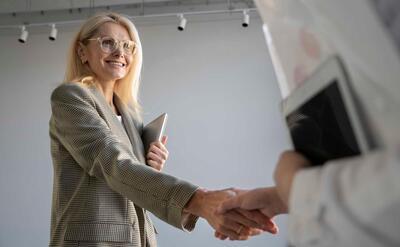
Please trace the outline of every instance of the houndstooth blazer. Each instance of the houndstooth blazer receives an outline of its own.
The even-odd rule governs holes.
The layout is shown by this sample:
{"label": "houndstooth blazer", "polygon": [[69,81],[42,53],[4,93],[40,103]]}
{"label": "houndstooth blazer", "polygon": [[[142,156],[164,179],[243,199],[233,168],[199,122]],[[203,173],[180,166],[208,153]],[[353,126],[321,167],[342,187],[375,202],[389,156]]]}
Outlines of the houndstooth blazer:
{"label": "houndstooth blazer", "polygon": [[49,124],[52,157],[54,172],[50,242],[49,246],[87,246],[156,247],[155,230],[145,210],[150,211],[159,218],[178,228],[191,231],[194,227],[197,218],[193,216],[182,227],[182,209],[196,190],[197,186],[157,171],[145,164],[144,150],[141,138],[142,123],[138,121],[132,109],[126,105],[114,93],[114,103],[122,117],[123,126],[107,103],[102,93],[94,85],[88,86],[76,83],[64,83],[56,88],[51,95],[52,115]]}

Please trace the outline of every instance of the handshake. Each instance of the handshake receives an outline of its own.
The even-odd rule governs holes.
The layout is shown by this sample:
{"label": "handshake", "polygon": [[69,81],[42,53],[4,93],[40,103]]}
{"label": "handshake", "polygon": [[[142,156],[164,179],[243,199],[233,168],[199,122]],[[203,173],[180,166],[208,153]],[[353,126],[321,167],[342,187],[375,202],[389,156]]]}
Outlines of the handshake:
{"label": "handshake", "polygon": [[200,189],[196,192],[185,208],[184,212],[193,214],[204,218],[215,230],[215,237],[224,240],[228,238],[231,240],[246,240],[252,236],[258,235],[265,231],[275,234],[278,232],[278,227],[272,220],[274,216],[287,212],[287,207],[280,198],[275,187],[261,188],[248,191],[235,189],[234,188],[215,191],[207,191]]}
{"label": "handshake", "polygon": [[215,229],[215,237],[224,240],[228,238],[231,240],[245,240],[252,236],[258,235],[265,231],[275,234],[278,232],[278,227],[273,221],[273,217],[280,214],[288,213],[288,201],[292,183],[295,174],[302,169],[310,165],[309,161],[304,157],[298,153],[291,151],[282,152],[274,173],[274,179],[277,186],[261,188],[250,190],[228,189],[216,191],[207,191],[200,189],[196,192],[186,206],[184,212],[193,214],[206,219],[211,226]]}
{"label": "handshake", "polygon": [[[265,231],[275,234],[278,232],[278,227],[273,221],[274,216],[288,212],[288,203],[292,182],[296,173],[302,169],[311,166],[310,162],[302,155],[293,151],[285,151],[281,155],[276,166],[274,174],[274,178],[276,186],[272,187],[260,188],[247,191],[232,188],[223,190],[211,191],[207,191],[203,189],[198,189],[184,207],[183,214],[190,214],[204,218],[215,230],[215,237],[224,240],[228,238],[231,240],[245,240],[252,236],[258,235]],[[168,152],[165,147],[167,137],[163,137],[163,142],[153,143],[147,156],[147,163],[156,170],[160,171],[164,165],[165,161],[168,157]]]}

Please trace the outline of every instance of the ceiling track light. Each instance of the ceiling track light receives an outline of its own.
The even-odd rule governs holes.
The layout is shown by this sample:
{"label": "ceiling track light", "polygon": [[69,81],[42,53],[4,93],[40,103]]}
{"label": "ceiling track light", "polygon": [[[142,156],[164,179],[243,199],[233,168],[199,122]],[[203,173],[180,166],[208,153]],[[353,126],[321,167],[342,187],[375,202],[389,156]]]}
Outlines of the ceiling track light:
{"label": "ceiling track light", "polygon": [[179,24],[177,28],[179,31],[183,31],[185,29],[187,21],[183,14],[182,14],[178,15],[178,16],[180,20]]}
{"label": "ceiling track light", "polygon": [[25,25],[24,24],[21,28],[21,32],[20,36],[18,40],[21,43],[26,43],[29,33],[28,32],[26,29]]}
{"label": "ceiling track light", "polygon": [[[197,15],[218,14],[222,14],[243,13],[243,18],[242,27],[249,27],[250,18],[249,13],[257,10],[254,8],[249,8],[247,9],[231,9],[227,10],[205,11],[190,12],[178,13],[156,14],[149,15],[133,16],[127,16],[127,18],[132,19],[167,17],[177,16],[179,19],[179,24],[177,28],[180,31],[184,31],[187,24],[187,20],[183,15]],[[20,38],[19,36],[18,41],[22,43],[26,43],[29,35],[29,33],[26,27],[29,26],[29,28],[43,26],[50,26],[51,28],[50,35],[48,36],[49,40],[53,41],[57,39],[57,35],[58,31],[56,25],[59,27],[65,25],[78,24],[85,20],[77,20],[63,21],[36,23],[30,23],[26,22],[21,25],[0,25],[0,30],[5,29],[20,29],[21,31]],[[78,12],[82,12],[82,9],[78,7]],[[70,13],[72,13],[74,9],[70,8]],[[15,12],[11,15],[16,16],[18,15]]]}
{"label": "ceiling track light", "polygon": [[249,13],[248,15],[248,10],[243,10],[243,18],[242,27],[246,28],[247,27],[249,26],[250,18]]}
{"label": "ceiling track light", "polygon": [[51,24],[51,31],[49,36],[49,40],[54,41],[55,41],[57,37],[57,33],[58,31],[56,27],[55,28],[55,24]]}

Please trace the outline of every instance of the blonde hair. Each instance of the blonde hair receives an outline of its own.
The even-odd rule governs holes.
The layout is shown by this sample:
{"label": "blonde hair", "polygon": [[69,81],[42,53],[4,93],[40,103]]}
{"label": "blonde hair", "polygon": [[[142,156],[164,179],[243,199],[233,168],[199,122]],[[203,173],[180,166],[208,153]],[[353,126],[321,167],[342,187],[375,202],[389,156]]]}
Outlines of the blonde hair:
{"label": "blonde hair", "polygon": [[127,29],[131,39],[136,42],[136,51],[134,55],[130,70],[124,78],[117,80],[114,87],[114,91],[126,105],[130,105],[137,114],[140,119],[141,106],[138,102],[138,94],[140,82],[140,76],[142,65],[142,48],[138,33],[133,23],[127,18],[121,15],[114,13],[99,13],[90,18],[81,26],[80,30],[73,39],[68,55],[67,66],[64,81],[66,83],[77,82],[86,85],[95,84],[96,80],[95,76],[88,66],[82,63],[77,52],[80,43],[87,44],[89,38],[94,36],[102,25],[109,22],[118,24]]}

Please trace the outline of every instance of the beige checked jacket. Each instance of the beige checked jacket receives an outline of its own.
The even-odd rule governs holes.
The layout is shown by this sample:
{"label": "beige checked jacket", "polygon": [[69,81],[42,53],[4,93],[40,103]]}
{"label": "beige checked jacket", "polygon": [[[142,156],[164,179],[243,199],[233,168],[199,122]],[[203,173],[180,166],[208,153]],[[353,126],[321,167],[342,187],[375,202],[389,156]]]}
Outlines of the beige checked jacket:
{"label": "beige checked jacket", "polygon": [[156,246],[155,229],[146,212],[148,210],[164,221],[178,228],[191,231],[194,227],[197,218],[192,215],[182,227],[182,209],[198,187],[189,183],[153,169],[145,164],[144,150],[141,138],[142,123],[138,121],[132,109],[126,105],[114,93],[114,104],[122,116],[123,126],[107,103],[102,93],[94,85],[88,86],[76,83],[64,83],[56,88],[51,95],[52,115],[49,124],[52,157],[54,172],[51,224],[50,246],[87,246],[152,247]]}

